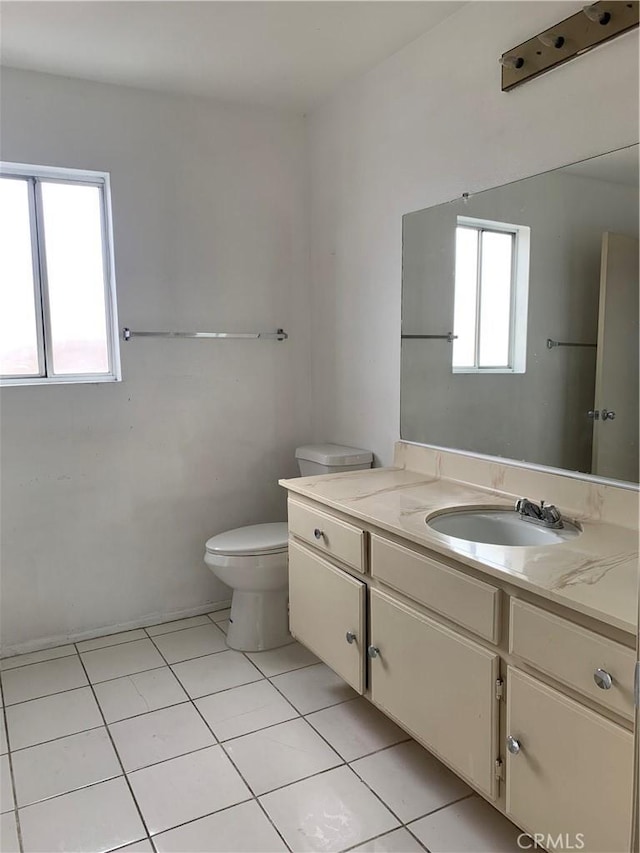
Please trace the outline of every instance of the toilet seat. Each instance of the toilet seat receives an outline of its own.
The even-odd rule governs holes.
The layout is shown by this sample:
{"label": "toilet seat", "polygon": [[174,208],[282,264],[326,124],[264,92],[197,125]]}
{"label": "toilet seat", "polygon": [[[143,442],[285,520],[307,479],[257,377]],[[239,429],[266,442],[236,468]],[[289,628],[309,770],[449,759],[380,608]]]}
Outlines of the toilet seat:
{"label": "toilet seat", "polygon": [[230,530],[212,537],[207,541],[205,546],[207,554],[235,557],[275,554],[286,552],[288,541],[288,527],[286,522],[251,525]]}

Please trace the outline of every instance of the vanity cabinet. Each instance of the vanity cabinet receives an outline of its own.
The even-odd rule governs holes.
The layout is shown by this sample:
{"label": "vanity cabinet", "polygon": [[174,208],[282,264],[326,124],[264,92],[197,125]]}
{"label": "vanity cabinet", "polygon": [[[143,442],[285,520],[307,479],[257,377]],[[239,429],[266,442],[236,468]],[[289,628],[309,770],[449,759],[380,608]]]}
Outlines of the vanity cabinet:
{"label": "vanity cabinet", "polygon": [[561,837],[564,849],[580,849],[587,853],[627,853],[632,810],[633,748],[633,678],[635,653],[618,632],[601,632],[602,625],[486,574],[431,551],[350,518],[349,514],[326,511],[303,497],[290,501],[290,626],[293,635],[474,788],[524,831],[542,838],[542,849]]}
{"label": "vanity cabinet", "polygon": [[507,681],[506,813],[512,820],[531,834],[542,833],[548,838],[562,836],[565,848],[582,849],[599,853],[623,853],[629,849],[632,804],[631,797],[633,766],[633,735],[629,731],[517,669],[509,666]]}
{"label": "vanity cabinet", "polygon": [[372,588],[370,604],[370,686],[372,702],[397,721],[418,740],[492,800],[496,794],[495,761],[498,752],[498,701],[496,697],[496,683],[499,673],[499,656],[379,590]]}
{"label": "vanity cabinet", "polygon": [[297,542],[291,541],[289,545],[289,590],[290,628],[292,635],[311,650],[361,695],[365,689],[365,651],[366,644],[365,599],[366,587],[364,583],[338,568]]}

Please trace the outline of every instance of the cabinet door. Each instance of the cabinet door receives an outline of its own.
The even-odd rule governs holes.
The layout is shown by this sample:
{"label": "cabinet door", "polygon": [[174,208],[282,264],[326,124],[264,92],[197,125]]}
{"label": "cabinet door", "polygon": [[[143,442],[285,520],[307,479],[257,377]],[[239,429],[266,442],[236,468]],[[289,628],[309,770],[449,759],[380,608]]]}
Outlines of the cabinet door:
{"label": "cabinet door", "polygon": [[507,761],[506,772],[507,788],[506,809],[509,816],[531,834],[542,833],[546,838],[562,836],[565,850],[570,843],[590,853],[625,853],[629,848],[633,753],[633,737],[630,732],[516,669],[509,666],[507,688],[507,734],[517,741],[506,750]]}
{"label": "cabinet door", "polygon": [[371,642],[376,656],[371,659],[371,694],[373,702],[394,718],[431,751],[492,799],[496,797],[495,762],[498,755],[498,705],[495,695],[495,683],[498,676],[499,656],[377,590],[371,590]]}
{"label": "cabinet door", "polygon": [[366,585],[304,547],[289,541],[289,580],[290,628],[292,635],[311,650],[358,692],[363,693],[365,688],[364,667],[365,637],[365,601]]}

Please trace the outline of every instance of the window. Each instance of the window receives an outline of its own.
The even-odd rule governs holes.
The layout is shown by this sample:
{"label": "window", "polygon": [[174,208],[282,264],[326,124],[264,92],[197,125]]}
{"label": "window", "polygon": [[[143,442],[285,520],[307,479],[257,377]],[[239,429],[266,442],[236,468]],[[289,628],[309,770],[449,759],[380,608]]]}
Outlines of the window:
{"label": "window", "polygon": [[120,378],[116,311],[113,272],[108,174],[65,169],[31,167],[0,163],[0,380],[3,385],[114,381]]}
{"label": "window", "polygon": [[529,267],[529,228],[505,223],[458,217],[456,230],[454,320],[454,335],[452,365],[454,373],[484,372],[489,373],[524,373],[526,368],[526,335]]}

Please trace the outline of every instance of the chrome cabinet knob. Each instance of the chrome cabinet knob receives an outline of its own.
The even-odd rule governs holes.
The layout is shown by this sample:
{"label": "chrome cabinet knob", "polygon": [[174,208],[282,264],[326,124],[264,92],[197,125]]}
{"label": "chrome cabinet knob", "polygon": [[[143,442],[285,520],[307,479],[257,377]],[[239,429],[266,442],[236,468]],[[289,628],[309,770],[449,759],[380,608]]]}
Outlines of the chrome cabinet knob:
{"label": "chrome cabinet knob", "polygon": [[324,535],[324,534],[322,530],[318,528],[317,528],[315,529],[314,530],[314,537],[318,540],[322,539]]}
{"label": "chrome cabinet knob", "polygon": [[600,668],[595,670],[593,677],[596,684],[600,689],[606,690],[611,689],[613,684],[613,680],[610,674],[606,671]]}
{"label": "chrome cabinet knob", "polygon": [[346,631],[346,640],[348,644],[353,644],[356,639],[357,639],[356,634],[350,631]]}
{"label": "chrome cabinet knob", "polygon": [[587,417],[590,419],[595,420],[599,420],[600,416],[600,414],[599,410],[589,410],[587,413]]}
{"label": "chrome cabinet knob", "polygon": [[379,656],[380,652],[379,648],[376,647],[372,645],[370,645],[367,650],[367,651],[369,658],[373,659]]}
{"label": "chrome cabinet knob", "polygon": [[602,418],[603,421],[616,419],[615,418],[615,413],[616,412],[605,409],[603,409],[601,414]]}
{"label": "chrome cabinet knob", "polygon": [[508,752],[513,755],[517,755],[521,750],[521,746],[518,740],[509,734],[506,739],[507,747]]}

